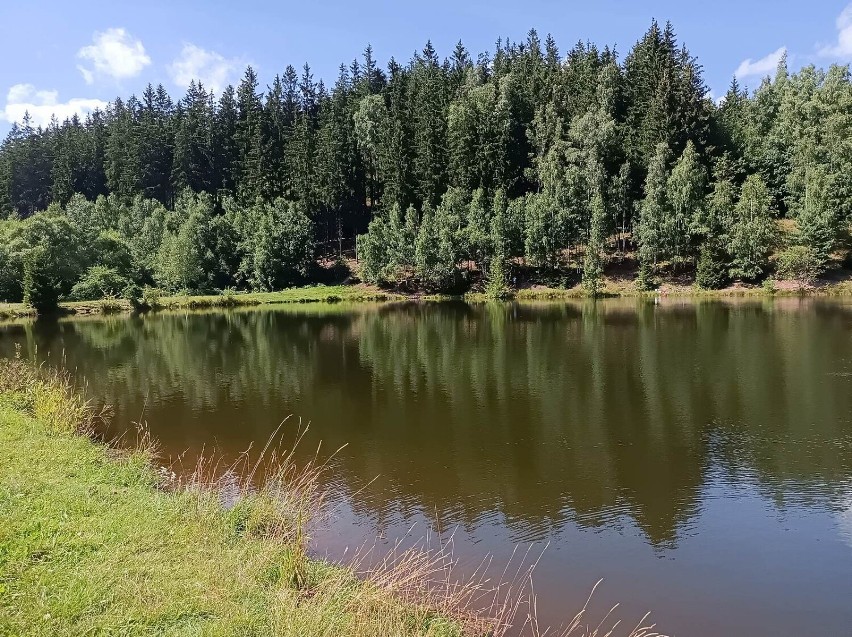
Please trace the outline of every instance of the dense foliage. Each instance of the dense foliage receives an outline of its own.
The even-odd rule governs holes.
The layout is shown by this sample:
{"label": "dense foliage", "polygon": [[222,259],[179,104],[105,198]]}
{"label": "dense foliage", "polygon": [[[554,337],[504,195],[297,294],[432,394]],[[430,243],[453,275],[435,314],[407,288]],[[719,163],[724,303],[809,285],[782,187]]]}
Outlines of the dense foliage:
{"label": "dense foliage", "polygon": [[368,46],[362,60],[343,66],[332,89],[314,80],[309,65],[299,75],[291,65],[262,92],[255,72],[249,67],[239,85],[215,96],[195,82],[176,104],[160,85],[88,116],[34,129],[28,118],[11,129],[0,153],[0,287],[0,300],[24,298],[26,282],[77,298],[119,293],[128,286],[156,285],[171,290],[214,290],[230,286],[267,290],[301,281],[317,256],[340,254],[356,240],[363,278],[371,282],[402,281],[438,289],[464,288],[475,270],[485,275],[490,293],[500,295],[520,267],[578,273],[590,295],[600,292],[603,269],[610,259],[637,259],[639,286],[651,286],[657,273],[695,270],[698,284],[717,288],[732,279],[755,280],[768,274],[770,254],[781,245],[777,219],[791,219],[795,230],[783,241],[805,249],[814,269],[824,268],[852,217],[852,82],[848,65],[789,73],[785,61],[751,93],[734,82],[718,105],[709,98],[698,61],[676,39],[672,26],[654,24],[621,61],[615,50],[579,43],[563,56],[550,36],[543,43],[533,31],[524,43],[503,43],[474,60],[461,44],[443,61],[429,43],[405,65],[393,60],[381,71]]}

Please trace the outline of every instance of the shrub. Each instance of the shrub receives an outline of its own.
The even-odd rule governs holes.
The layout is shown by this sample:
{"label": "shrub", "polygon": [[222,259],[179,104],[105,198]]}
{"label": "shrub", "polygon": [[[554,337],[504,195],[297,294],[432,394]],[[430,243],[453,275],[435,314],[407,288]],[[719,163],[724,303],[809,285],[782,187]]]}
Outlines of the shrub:
{"label": "shrub", "polygon": [[723,288],[729,282],[728,273],[728,269],[724,252],[712,241],[707,241],[701,248],[696,270],[696,284],[701,288],[710,290]]}
{"label": "shrub", "polygon": [[138,310],[143,309],[142,296],[142,290],[136,283],[129,283],[124,289],[120,296],[129,302],[134,310]]}
{"label": "shrub", "polygon": [[110,295],[102,298],[100,305],[100,312],[103,314],[115,314],[122,311],[123,307],[120,301],[115,297]]}
{"label": "shrub", "polygon": [[230,287],[227,287],[222,290],[221,294],[214,303],[215,306],[224,307],[233,307],[239,304],[236,298],[236,292],[234,288]]}
{"label": "shrub", "polygon": [[776,264],[776,272],[780,278],[797,281],[801,287],[813,283],[823,270],[822,260],[815,249],[807,246],[796,245],[788,248],[779,253]]}
{"label": "shrub", "polygon": [[162,302],[163,295],[162,291],[158,288],[147,286],[142,290],[141,299],[141,305],[148,309],[157,309],[163,307]]}
{"label": "shrub", "polygon": [[60,294],[60,283],[56,278],[47,257],[45,250],[39,247],[32,250],[27,254],[24,263],[24,276],[23,281],[24,303],[34,308],[39,315],[51,313],[57,311]]}
{"label": "shrub", "polygon": [[106,297],[118,297],[128,286],[130,281],[113,268],[100,265],[97,265],[89,268],[83,278],[74,285],[70,294],[70,298],[81,301],[102,299]]}

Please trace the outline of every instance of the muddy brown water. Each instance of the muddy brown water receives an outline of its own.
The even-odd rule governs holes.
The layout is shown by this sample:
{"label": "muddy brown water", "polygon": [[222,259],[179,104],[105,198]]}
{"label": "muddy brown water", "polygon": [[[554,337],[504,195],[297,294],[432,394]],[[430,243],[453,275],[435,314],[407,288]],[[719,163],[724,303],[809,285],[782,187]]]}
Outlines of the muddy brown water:
{"label": "muddy brown water", "polygon": [[508,562],[517,547],[544,553],[534,575],[540,624],[557,624],[577,610],[600,577],[592,611],[603,612],[618,601],[617,615],[629,623],[650,610],[659,630],[672,635],[852,635],[852,300],[780,299],[759,301],[609,300],[595,303],[489,304],[313,305],[218,312],[73,319],[0,325],[0,355],[11,356],[19,344],[24,356],[65,365],[87,381],[89,393],[114,405],[113,435],[144,419],[166,453],[190,461],[204,449],[233,459],[250,445],[262,445],[287,415],[282,437],[291,434],[299,420],[311,423],[300,449],[342,449],[330,474],[331,516],[314,534],[315,548],[335,559],[378,537],[380,546],[440,530],[453,535],[454,555],[471,566],[490,554],[495,565]]}

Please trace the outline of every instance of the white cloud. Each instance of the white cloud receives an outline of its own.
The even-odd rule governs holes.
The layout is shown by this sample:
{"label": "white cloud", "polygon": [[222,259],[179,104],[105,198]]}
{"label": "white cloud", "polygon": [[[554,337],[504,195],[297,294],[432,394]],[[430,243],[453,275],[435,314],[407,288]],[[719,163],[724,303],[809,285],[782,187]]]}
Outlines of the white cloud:
{"label": "white cloud", "polygon": [[191,43],[185,43],[179,56],[169,65],[168,70],[172,81],[181,88],[185,88],[194,80],[200,80],[203,86],[208,90],[219,93],[230,83],[234,75],[242,66],[242,62],[235,58],[227,58],[214,51],[209,51]]}
{"label": "white cloud", "polygon": [[81,65],[77,66],[87,84],[92,84],[97,77],[106,77],[116,80],[124,79],[136,76],[147,66],[151,64],[151,59],[147,54],[141,41],[133,37],[124,28],[110,28],[103,32],[96,32],[93,37],[93,44],[81,48],[77,54],[77,58],[92,63],[88,66]]}
{"label": "white cloud", "polygon": [[82,117],[96,109],[103,109],[107,106],[106,102],[97,99],[83,98],[73,98],[65,102],[58,102],[58,91],[38,90],[31,84],[18,84],[11,87],[8,92],[4,109],[0,113],[0,117],[10,123],[21,122],[26,112],[30,114],[34,125],[46,126],[54,114],[60,122],[76,113]]}
{"label": "white cloud", "polygon": [[738,78],[742,78],[758,76],[761,77],[774,73],[780,60],[787,50],[786,47],[782,47],[777,50],[756,61],[749,58],[743,61],[733,74]]}
{"label": "white cloud", "polygon": [[832,57],[844,59],[852,59],[852,4],[849,4],[841,13],[836,20],[836,24],[838,35],[836,44],[823,47],[819,50],[820,55],[827,57]]}

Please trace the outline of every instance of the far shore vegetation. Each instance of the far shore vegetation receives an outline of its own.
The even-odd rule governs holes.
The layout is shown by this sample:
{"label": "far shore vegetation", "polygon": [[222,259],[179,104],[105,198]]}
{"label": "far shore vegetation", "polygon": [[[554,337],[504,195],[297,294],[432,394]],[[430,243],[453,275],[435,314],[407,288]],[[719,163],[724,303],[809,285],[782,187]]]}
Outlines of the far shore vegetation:
{"label": "far shore vegetation", "polygon": [[[523,42],[499,41],[494,51],[472,55],[461,42],[443,59],[429,41],[411,59],[380,66],[370,45],[329,84],[317,80],[306,63],[300,72],[288,65],[264,83],[250,66],[239,83],[215,95],[196,81],[175,101],[162,86],[148,86],[142,94],[119,98],[87,116],[35,127],[27,115],[0,144],[0,300],[4,314],[22,313],[20,302],[42,314],[64,309],[152,307],[148,293],[175,306],[236,302],[269,302],[261,293],[312,297],[313,292],[276,292],[288,288],[359,281],[380,295],[590,296],[696,291],[841,292],[849,289],[852,210],[852,81],[849,66],[788,68],[786,56],[757,87],[742,87],[735,78],[721,100],[711,99],[697,58],[678,39],[673,25],[654,22],[634,45],[623,52],[587,41],[561,51],[555,40],[531,31]],[[345,288],[356,297],[366,288]]]}
{"label": "far shore vegetation", "polygon": [[[497,296],[487,288],[458,294],[413,292],[398,288],[383,288],[373,285],[349,283],[338,285],[308,285],[271,292],[238,291],[229,289],[204,295],[188,294],[168,295],[156,288],[144,288],[137,299],[111,297],[89,300],[59,302],[51,313],[57,315],[102,315],[181,310],[226,309],[230,308],[270,306],[286,304],[309,304],[415,302],[429,302],[459,300],[473,303],[491,301],[554,301],[589,298],[588,292],[580,283],[568,288],[544,283],[517,288],[503,287]],[[603,276],[595,297],[639,297],[651,298],[658,296],[705,298],[795,296],[822,297],[852,296],[852,273],[840,271],[831,278],[777,280],[769,278],[759,285],[734,285],[719,289],[704,289],[682,278],[662,281],[655,290],[641,290],[631,279]],[[24,303],[0,303],[0,320],[34,318],[39,315],[36,309]]]}

